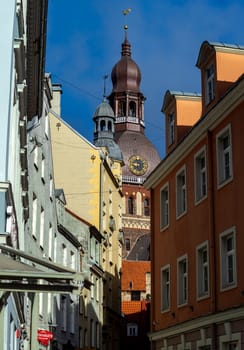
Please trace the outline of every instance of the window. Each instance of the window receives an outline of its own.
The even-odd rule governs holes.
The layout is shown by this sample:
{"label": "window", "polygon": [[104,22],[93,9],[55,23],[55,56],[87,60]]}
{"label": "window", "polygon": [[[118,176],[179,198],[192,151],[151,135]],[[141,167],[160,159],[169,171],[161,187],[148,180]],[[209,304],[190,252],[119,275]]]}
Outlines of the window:
{"label": "window", "polygon": [[125,247],[127,251],[130,251],[130,239],[126,238],[125,241]]}
{"label": "window", "polygon": [[50,198],[52,201],[53,195],[53,179],[51,174],[50,176],[49,179],[50,177],[49,186],[49,192]]}
{"label": "window", "polygon": [[61,249],[62,256],[62,262],[64,266],[67,266],[67,248],[65,244],[62,244],[62,248],[61,246],[62,250]]}
{"label": "window", "polygon": [[169,309],[170,307],[170,268],[168,265],[161,270],[161,310],[164,311]]}
{"label": "window", "polygon": [[140,301],[141,294],[140,291],[132,291],[131,294],[131,301]]}
{"label": "window", "polygon": [[43,207],[41,207],[40,220],[40,247],[43,248],[44,244],[44,236],[45,222],[45,218],[44,211]]}
{"label": "window", "polygon": [[75,317],[76,316],[75,313],[75,305],[74,300],[70,299],[69,316],[69,327],[70,333],[74,334],[75,332],[75,326],[76,322]]}
{"label": "window", "polygon": [[67,329],[67,300],[65,295],[61,295],[60,305],[61,317],[61,329],[62,331],[66,331]]}
{"label": "window", "polygon": [[128,323],[127,326],[127,336],[137,336],[138,334],[138,325],[134,323]]}
{"label": "window", "polygon": [[90,293],[91,291],[91,298],[94,299],[95,286],[94,285],[94,276],[91,272],[90,278],[91,286]]}
{"label": "window", "polygon": [[128,214],[134,214],[134,201],[133,197],[130,196],[128,199]]}
{"label": "window", "polygon": [[169,224],[169,185],[167,184],[161,189],[160,194],[160,229],[162,229],[168,226]]}
{"label": "window", "polygon": [[147,197],[144,201],[144,216],[149,216],[150,214],[149,200]]}
{"label": "window", "polygon": [[131,101],[129,104],[129,116],[132,117],[136,117],[136,105],[134,101]]}
{"label": "window", "polygon": [[208,244],[207,242],[197,247],[197,294],[198,298],[204,297],[209,295],[209,259]]}
{"label": "window", "polygon": [[188,299],[188,270],[187,257],[185,256],[178,259],[178,305],[183,305],[187,303]]}
{"label": "window", "polygon": [[214,66],[212,63],[206,70],[206,104],[209,104],[214,98]]}
{"label": "window", "polygon": [[119,101],[118,104],[118,116],[119,116],[121,117],[126,115],[126,107],[125,102],[121,101]]}
{"label": "window", "polygon": [[205,147],[203,151],[202,149],[195,157],[195,201],[198,202],[207,196],[207,179],[206,160],[206,152]]}
{"label": "window", "polygon": [[95,261],[99,266],[100,262],[100,245],[99,241],[95,240]]}
{"label": "window", "polygon": [[185,167],[179,171],[176,176],[176,212],[177,210],[176,216],[179,217],[182,215],[186,212],[186,171]]}
{"label": "window", "polygon": [[241,350],[242,348],[242,340],[241,333],[233,333],[233,331],[230,324],[225,324],[226,331],[225,335],[220,336],[219,338],[220,342],[220,346],[219,349],[222,350]]}
{"label": "window", "polygon": [[232,179],[232,153],[231,134],[231,130],[229,125],[227,128],[226,128],[217,135],[217,143],[216,141],[217,149],[217,155],[218,175],[218,185],[222,186],[221,185]]}
{"label": "window", "polygon": [[224,348],[226,349],[224,350],[238,350],[238,342],[235,341],[233,342],[226,343]]}
{"label": "window", "polygon": [[38,304],[39,310],[39,316],[43,317],[43,313],[44,301],[44,295],[43,293],[39,293],[39,306]]}
{"label": "window", "polygon": [[41,167],[41,179],[44,184],[45,182],[45,158],[44,154],[42,154]]}
{"label": "window", "polygon": [[36,239],[37,233],[37,198],[34,192],[33,194],[32,211],[32,234],[34,239]]}
{"label": "window", "polygon": [[106,131],[106,125],[105,120],[101,120],[100,127],[100,131]]}
{"label": "window", "polygon": [[72,269],[75,269],[76,268],[76,264],[75,253],[72,251],[70,251],[70,265]]}
{"label": "window", "polygon": [[96,297],[96,301],[99,301],[100,295],[100,286],[99,279],[97,278],[94,280],[96,281],[95,284],[96,282],[95,286],[96,288],[95,293]]}
{"label": "window", "polygon": [[232,288],[236,286],[237,279],[236,272],[236,251],[235,232],[235,228],[231,228],[220,235],[220,253],[221,275],[221,289]]}
{"label": "window", "polygon": [[176,114],[172,113],[168,115],[168,144],[170,145],[174,143],[175,139],[175,115]]}

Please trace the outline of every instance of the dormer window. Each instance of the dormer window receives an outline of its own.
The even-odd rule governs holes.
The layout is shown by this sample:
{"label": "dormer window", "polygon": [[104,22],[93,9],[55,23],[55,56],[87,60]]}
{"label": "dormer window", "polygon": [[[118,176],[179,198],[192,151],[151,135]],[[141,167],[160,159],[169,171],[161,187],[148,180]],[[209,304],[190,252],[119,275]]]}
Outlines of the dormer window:
{"label": "dormer window", "polygon": [[168,144],[170,145],[174,143],[175,139],[175,115],[174,113],[170,113],[168,116]]}
{"label": "dormer window", "polygon": [[209,66],[206,71],[206,104],[209,104],[214,98],[214,66],[213,64]]}

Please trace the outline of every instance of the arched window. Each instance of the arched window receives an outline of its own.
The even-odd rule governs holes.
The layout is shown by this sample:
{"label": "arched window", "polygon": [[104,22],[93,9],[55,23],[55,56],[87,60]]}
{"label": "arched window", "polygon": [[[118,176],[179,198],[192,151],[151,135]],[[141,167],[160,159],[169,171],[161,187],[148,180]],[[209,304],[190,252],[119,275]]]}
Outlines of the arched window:
{"label": "arched window", "polygon": [[111,133],[112,129],[112,122],[110,121],[108,121],[108,131],[110,131]]}
{"label": "arched window", "polygon": [[100,124],[100,129],[101,131],[105,131],[106,129],[106,125],[105,120],[102,120]]}
{"label": "arched window", "polygon": [[128,199],[128,214],[134,214],[134,201],[133,197],[130,196]]}
{"label": "arched window", "polygon": [[126,114],[126,106],[125,102],[121,101],[119,101],[118,106],[118,116],[125,116]]}
{"label": "arched window", "polygon": [[145,216],[149,216],[150,214],[150,209],[149,205],[150,203],[148,198],[147,197],[144,201],[144,214]]}
{"label": "arched window", "polygon": [[132,117],[136,117],[136,103],[134,101],[130,101],[129,106],[129,116]]}

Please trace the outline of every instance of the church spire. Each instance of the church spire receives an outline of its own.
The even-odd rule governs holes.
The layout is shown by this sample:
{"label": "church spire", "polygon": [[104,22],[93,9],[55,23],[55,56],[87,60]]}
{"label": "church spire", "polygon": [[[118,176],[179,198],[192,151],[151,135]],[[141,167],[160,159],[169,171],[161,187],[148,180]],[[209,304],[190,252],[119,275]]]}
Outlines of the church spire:
{"label": "church spire", "polygon": [[[124,40],[122,44],[121,58],[112,69],[111,76],[113,87],[112,92],[108,97],[109,102],[114,111],[115,117],[115,132],[129,130],[137,131],[144,134],[144,104],[145,98],[140,90],[141,74],[140,70],[138,66],[131,56],[131,45],[128,39],[128,26],[124,24]],[[124,16],[132,10],[128,9],[123,12]]]}

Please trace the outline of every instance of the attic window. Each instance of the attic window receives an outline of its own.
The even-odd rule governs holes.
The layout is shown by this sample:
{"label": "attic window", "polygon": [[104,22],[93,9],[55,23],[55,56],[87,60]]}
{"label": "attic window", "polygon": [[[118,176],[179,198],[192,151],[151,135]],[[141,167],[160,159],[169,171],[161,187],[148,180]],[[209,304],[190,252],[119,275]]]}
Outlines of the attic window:
{"label": "attic window", "polygon": [[170,145],[174,143],[175,139],[175,115],[174,113],[170,113],[168,116],[168,144]]}
{"label": "attic window", "polygon": [[214,66],[212,63],[206,70],[206,104],[209,104],[214,98]]}

